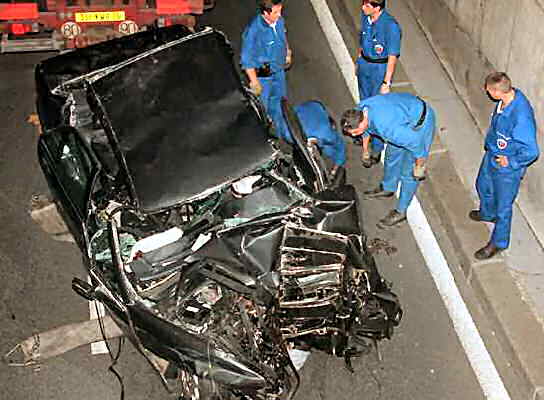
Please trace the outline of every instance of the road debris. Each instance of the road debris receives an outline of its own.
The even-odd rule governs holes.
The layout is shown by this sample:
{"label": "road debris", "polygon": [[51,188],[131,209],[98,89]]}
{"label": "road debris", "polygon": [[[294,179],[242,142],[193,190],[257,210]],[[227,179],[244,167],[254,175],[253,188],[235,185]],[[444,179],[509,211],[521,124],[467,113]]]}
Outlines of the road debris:
{"label": "road debris", "polygon": [[368,245],[368,249],[371,254],[378,254],[383,252],[389,256],[397,252],[398,249],[392,245],[386,240],[379,238],[375,238],[370,240]]}
{"label": "road debris", "polygon": [[[66,325],[41,333],[37,333],[22,341],[16,345],[8,352],[4,356],[4,361],[10,366],[34,366],[50,358],[61,355],[69,351],[84,345],[103,340],[102,334],[98,320],[90,320]],[[119,337],[124,335],[123,331],[116,324],[111,317],[107,316],[102,319],[104,333],[107,339]]]}
{"label": "road debris", "polygon": [[39,136],[40,135],[42,134],[42,129],[38,114],[36,113],[32,113],[27,117],[26,122],[36,127]]}

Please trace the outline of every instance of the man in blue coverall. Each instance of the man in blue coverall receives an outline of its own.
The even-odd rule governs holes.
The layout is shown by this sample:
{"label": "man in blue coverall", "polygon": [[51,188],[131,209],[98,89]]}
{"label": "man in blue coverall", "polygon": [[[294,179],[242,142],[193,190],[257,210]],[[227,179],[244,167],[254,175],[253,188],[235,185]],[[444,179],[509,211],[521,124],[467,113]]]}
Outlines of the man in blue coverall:
{"label": "man in blue coverall", "polygon": [[[385,9],[385,0],[362,0],[361,27],[359,42],[359,47],[356,58],[356,71],[357,75],[360,101],[376,95],[389,93],[398,58],[401,50],[401,28],[397,22]],[[384,147],[383,141],[378,137],[371,137],[370,152],[362,153],[362,164],[368,168],[379,162],[381,153]]]}
{"label": "man in blue coverall", "polygon": [[474,253],[475,257],[482,260],[490,258],[509,246],[513,204],[518,193],[520,184],[528,166],[538,158],[539,154],[536,132],[537,132],[534,111],[528,100],[520,90],[512,87],[511,79],[503,72],[494,72],[487,76],[485,83],[485,89],[490,97],[498,103],[493,113],[488,131],[485,140],[485,151],[476,182],[476,187],[480,200],[480,206],[478,210],[473,210],[468,214],[472,220],[496,223],[488,244]]}
{"label": "man in blue coverall", "polygon": [[291,63],[291,51],[288,45],[284,20],[282,16],[282,0],[258,0],[259,14],[248,24],[242,35],[241,66],[248,76],[250,88],[260,99],[271,118],[274,124],[277,136],[287,141],[292,142],[281,108],[281,98],[287,96],[287,88],[285,70]]}
{"label": "man in blue coverall", "polygon": [[406,211],[415,194],[420,182],[425,176],[425,165],[435,133],[435,114],[433,109],[420,98],[408,93],[391,93],[383,95],[374,96],[360,102],[355,109],[346,111],[342,118],[342,128],[345,133],[353,137],[362,136],[362,143],[364,151],[368,148],[371,135],[380,136],[387,144],[384,166],[384,177],[378,188],[365,192],[366,198],[375,199],[392,197],[395,193],[400,182],[400,194],[397,207],[386,216],[380,220],[379,227],[389,227],[400,223],[406,220]]}
{"label": "man in blue coverall", "polygon": [[317,101],[308,101],[295,107],[295,111],[303,129],[309,141],[314,141],[325,156],[329,158],[334,164],[331,171],[331,175],[334,176],[338,173],[339,168],[344,166],[346,162],[346,149],[344,141],[340,134],[336,131],[326,109],[323,104]]}

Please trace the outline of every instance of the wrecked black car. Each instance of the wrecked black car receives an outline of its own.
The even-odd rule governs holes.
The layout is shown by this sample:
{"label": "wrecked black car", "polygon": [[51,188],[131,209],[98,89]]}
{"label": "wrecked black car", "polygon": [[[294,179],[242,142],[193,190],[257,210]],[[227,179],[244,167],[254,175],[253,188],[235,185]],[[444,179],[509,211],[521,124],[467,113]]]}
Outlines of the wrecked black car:
{"label": "wrecked black car", "polygon": [[74,278],[73,289],[88,300],[99,300],[149,363],[157,367],[156,358],[168,362],[167,370],[156,368],[166,387],[172,389],[171,381],[181,380],[181,398],[254,399],[292,399],[300,381],[289,355],[290,349],[321,350],[349,361],[378,339],[390,338],[403,315],[397,298],[378,273],[373,257],[369,254],[359,220],[357,196],[354,188],[330,177],[318,150],[311,145],[287,102],[283,108],[296,143],[291,147],[273,140],[270,122],[257,98],[244,87],[232,59],[232,49],[223,34],[208,27],[194,33],[179,25],[105,42],[51,58],[37,66],[38,111],[43,130],[38,147],[39,160],[53,196],[84,257],[91,284]]}

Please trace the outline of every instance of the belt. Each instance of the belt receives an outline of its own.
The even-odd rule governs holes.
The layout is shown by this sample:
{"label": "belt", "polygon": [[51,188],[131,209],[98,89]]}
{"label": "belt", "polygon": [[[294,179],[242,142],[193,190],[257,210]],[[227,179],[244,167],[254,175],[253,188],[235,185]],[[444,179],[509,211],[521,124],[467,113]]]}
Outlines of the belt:
{"label": "belt", "polygon": [[256,69],[256,73],[257,77],[265,78],[267,77],[271,77],[273,74],[270,63],[265,63],[264,65]]}
{"label": "belt", "polygon": [[366,61],[370,63],[382,64],[386,64],[388,62],[388,58],[378,58],[374,59],[369,57],[365,55],[363,51],[361,49],[361,57]]}
{"label": "belt", "polygon": [[423,106],[423,108],[419,119],[414,127],[414,129],[420,128],[423,124],[426,117],[427,111],[427,106],[425,101],[424,101],[419,97],[417,97],[421,102]]}

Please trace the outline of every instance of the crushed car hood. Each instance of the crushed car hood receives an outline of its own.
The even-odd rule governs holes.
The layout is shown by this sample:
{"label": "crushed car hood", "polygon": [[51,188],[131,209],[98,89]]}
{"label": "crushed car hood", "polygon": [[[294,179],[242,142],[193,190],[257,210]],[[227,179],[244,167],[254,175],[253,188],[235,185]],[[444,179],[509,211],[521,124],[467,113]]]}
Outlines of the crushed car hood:
{"label": "crushed car hood", "polygon": [[264,164],[272,157],[274,152],[268,141],[266,128],[249,105],[232,62],[232,55],[223,35],[212,29],[172,42],[148,52],[134,60],[113,68],[109,73],[90,83],[90,90],[102,112],[106,129],[117,146],[121,160],[127,171],[138,207],[147,213],[170,207],[191,198],[208,189],[227,183],[246,174]]}
{"label": "crushed car hood", "polygon": [[144,213],[152,213],[166,209],[203,195],[255,170],[273,158],[274,150],[268,142],[268,129],[247,97],[232,59],[232,49],[222,33],[209,27],[192,34],[183,26],[136,34],[131,42],[120,39],[64,54],[42,62],[36,69],[39,114],[45,130],[55,129],[62,124],[73,95],[85,98],[93,113],[100,121],[115,158],[115,175],[126,182],[134,204]]}

